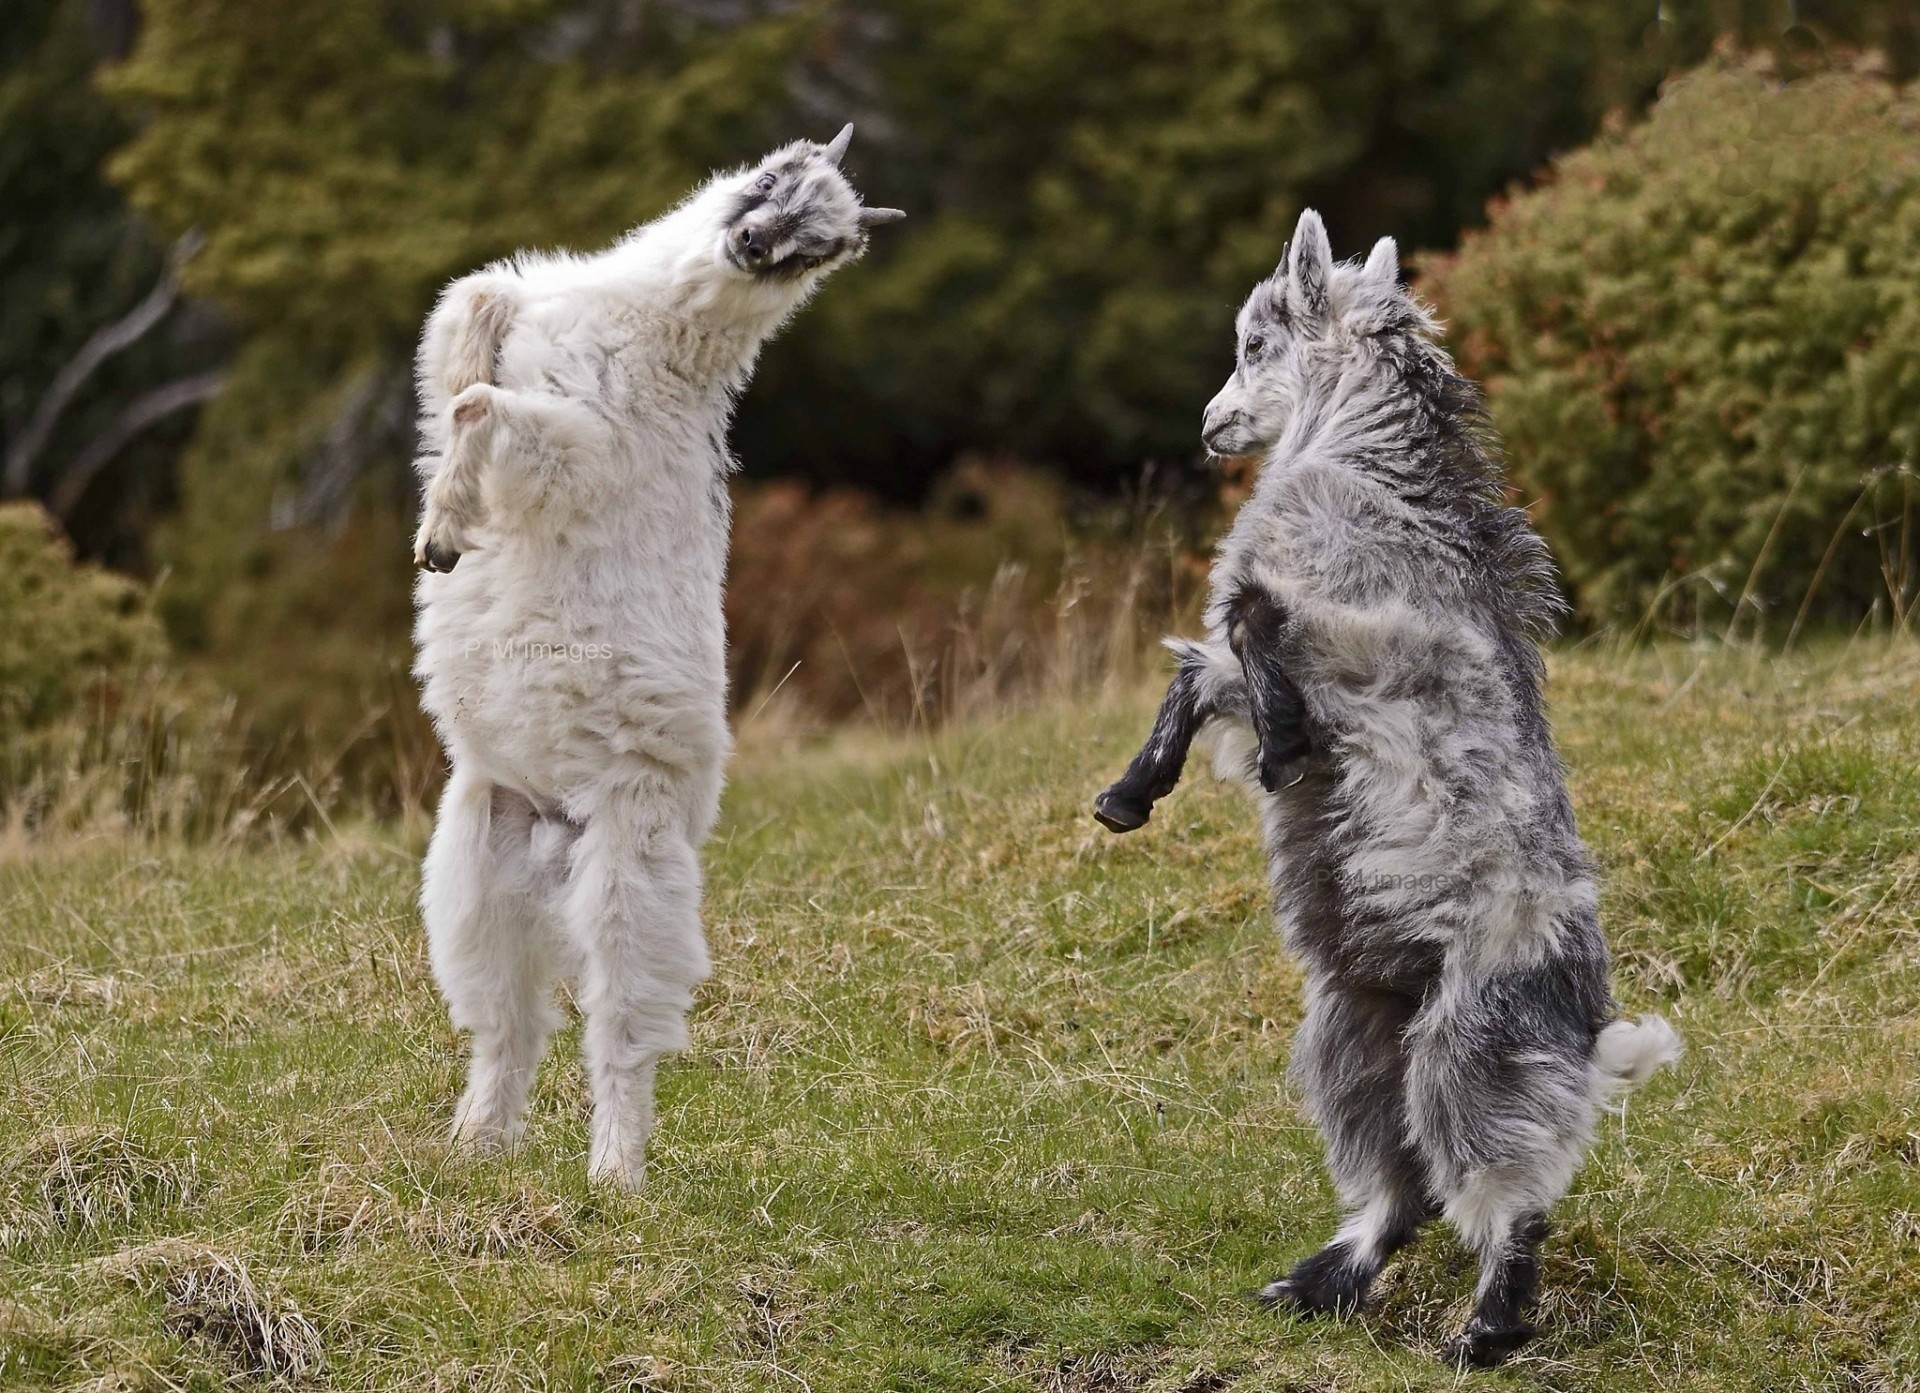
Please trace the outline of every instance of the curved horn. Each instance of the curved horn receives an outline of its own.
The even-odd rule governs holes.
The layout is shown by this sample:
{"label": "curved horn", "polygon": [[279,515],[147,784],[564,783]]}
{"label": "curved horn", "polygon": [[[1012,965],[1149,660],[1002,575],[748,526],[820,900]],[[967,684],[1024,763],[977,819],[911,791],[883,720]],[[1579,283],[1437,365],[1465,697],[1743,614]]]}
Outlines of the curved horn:
{"label": "curved horn", "polygon": [[857,219],[858,225],[864,228],[892,222],[904,219],[907,215],[904,210],[882,207],[864,207],[859,210]]}
{"label": "curved horn", "polygon": [[853,130],[853,124],[849,121],[824,149],[823,154],[833,164],[839,164],[849,145]]}

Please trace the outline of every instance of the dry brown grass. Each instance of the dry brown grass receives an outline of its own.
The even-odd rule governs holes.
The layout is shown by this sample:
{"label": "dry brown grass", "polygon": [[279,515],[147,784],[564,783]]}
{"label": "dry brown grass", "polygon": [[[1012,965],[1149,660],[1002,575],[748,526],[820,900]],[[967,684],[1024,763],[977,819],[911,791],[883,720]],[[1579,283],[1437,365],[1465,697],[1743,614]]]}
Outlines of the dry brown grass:
{"label": "dry brown grass", "polygon": [[94,1261],[95,1274],[129,1283],[145,1294],[163,1300],[165,1328],[177,1337],[204,1345],[246,1378],[297,1382],[319,1373],[326,1363],[320,1332],[292,1301],[259,1281],[242,1258],[188,1239],[169,1238],[121,1251]]}

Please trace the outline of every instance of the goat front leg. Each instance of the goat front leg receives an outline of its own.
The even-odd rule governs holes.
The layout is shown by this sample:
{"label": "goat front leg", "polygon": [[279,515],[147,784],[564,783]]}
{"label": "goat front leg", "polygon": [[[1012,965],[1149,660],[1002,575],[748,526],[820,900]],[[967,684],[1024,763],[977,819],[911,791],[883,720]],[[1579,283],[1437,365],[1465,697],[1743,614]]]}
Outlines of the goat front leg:
{"label": "goat front leg", "polygon": [[1247,585],[1229,603],[1227,625],[1228,641],[1244,672],[1253,728],[1258,742],[1258,777],[1263,789],[1272,794],[1283,786],[1282,773],[1289,765],[1312,752],[1306,729],[1306,705],[1300,690],[1284,668],[1281,650],[1288,615],[1278,599],[1259,585]]}
{"label": "goat front leg", "polygon": [[415,564],[433,572],[450,572],[470,545],[470,532],[484,522],[486,514],[481,478],[498,432],[499,418],[489,396],[496,390],[485,384],[475,384],[462,391],[449,406],[448,448],[426,488],[414,548]]}
{"label": "goat front leg", "polygon": [[1155,801],[1170,794],[1180,779],[1193,738],[1203,723],[1218,710],[1205,685],[1207,660],[1198,648],[1183,648],[1175,674],[1160,707],[1149,736],[1118,780],[1095,799],[1094,818],[1110,831],[1123,834],[1147,824]]}
{"label": "goat front leg", "polygon": [[487,521],[489,508],[482,481],[490,479],[493,498],[510,516],[538,507],[556,483],[612,449],[611,431],[603,419],[583,402],[549,393],[517,391],[479,382],[461,391],[448,405],[449,449],[427,486],[414,551],[416,563],[430,571],[450,571],[471,544],[471,533]]}

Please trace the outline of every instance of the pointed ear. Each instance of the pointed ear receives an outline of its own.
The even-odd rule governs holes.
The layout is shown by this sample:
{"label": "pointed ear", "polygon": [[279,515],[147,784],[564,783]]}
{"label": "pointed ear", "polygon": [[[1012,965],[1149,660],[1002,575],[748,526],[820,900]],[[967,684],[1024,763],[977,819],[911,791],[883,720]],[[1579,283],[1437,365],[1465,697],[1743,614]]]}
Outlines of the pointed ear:
{"label": "pointed ear", "polygon": [[1330,311],[1329,288],[1332,271],[1331,249],[1323,223],[1315,209],[1305,209],[1300,216],[1289,251],[1288,275],[1294,289],[1298,310],[1307,317],[1324,318]]}
{"label": "pointed ear", "polygon": [[1381,237],[1372,250],[1365,264],[1364,276],[1389,286],[1397,284],[1398,271],[1397,246],[1393,237]]}

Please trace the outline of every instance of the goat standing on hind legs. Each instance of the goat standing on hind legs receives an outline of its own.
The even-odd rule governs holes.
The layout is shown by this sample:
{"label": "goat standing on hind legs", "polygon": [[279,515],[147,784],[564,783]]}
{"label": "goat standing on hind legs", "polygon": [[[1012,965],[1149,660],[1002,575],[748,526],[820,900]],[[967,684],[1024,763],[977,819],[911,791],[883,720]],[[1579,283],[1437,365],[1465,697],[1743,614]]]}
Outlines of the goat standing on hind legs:
{"label": "goat standing on hind legs", "polygon": [[838,167],[851,126],[828,146],[796,141],[751,168],[717,176],[683,204],[596,256],[524,255],[453,283],[427,323],[419,353],[425,499],[417,543],[417,676],[452,765],[424,868],[422,902],[433,968],[456,1025],[472,1035],[468,1085],[455,1115],[455,1142],[482,1149],[509,1145],[521,1132],[530,1085],[556,1022],[555,984],[569,975],[585,1017],[584,1044],[593,1108],[589,1165],[593,1176],[635,1186],[643,1179],[657,1059],[686,1045],[685,1016],[710,964],[700,922],[699,849],[715,819],[728,749],[722,591],[729,536],[727,423],[761,346],[832,271],[863,254],[870,227],[903,215],[862,205]]}
{"label": "goat standing on hind legs", "polygon": [[1238,317],[1238,368],[1205,412],[1205,443],[1219,453],[1266,455],[1254,492],[1220,546],[1211,583],[1208,642],[1175,644],[1179,667],[1147,744],[1095,810],[1113,831],[1137,829],[1178,780],[1190,741],[1204,724],[1217,726],[1221,766],[1260,786],[1276,916],[1306,973],[1306,1011],[1290,1066],[1325,1137],[1329,1167],[1348,1215],[1328,1245],[1261,1291],[1263,1301],[1307,1314],[1355,1312],[1389,1256],[1443,1214],[1480,1258],[1474,1315],[1445,1353],[1457,1365],[1496,1365],[1529,1338],[1547,1210],[1568,1188],[1603,1104],[1679,1054],[1678,1037],[1660,1018],[1617,1019],[1589,854],[1579,838],[1543,707],[1539,637],[1561,610],[1550,556],[1522,512],[1501,503],[1501,477],[1476,391],[1436,343],[1432,315],[1399,285],[1395,245],[1383,239],[1363,266],[1333,263],[1321,219],[1307,210],[1280,270],[1256,288]]}

